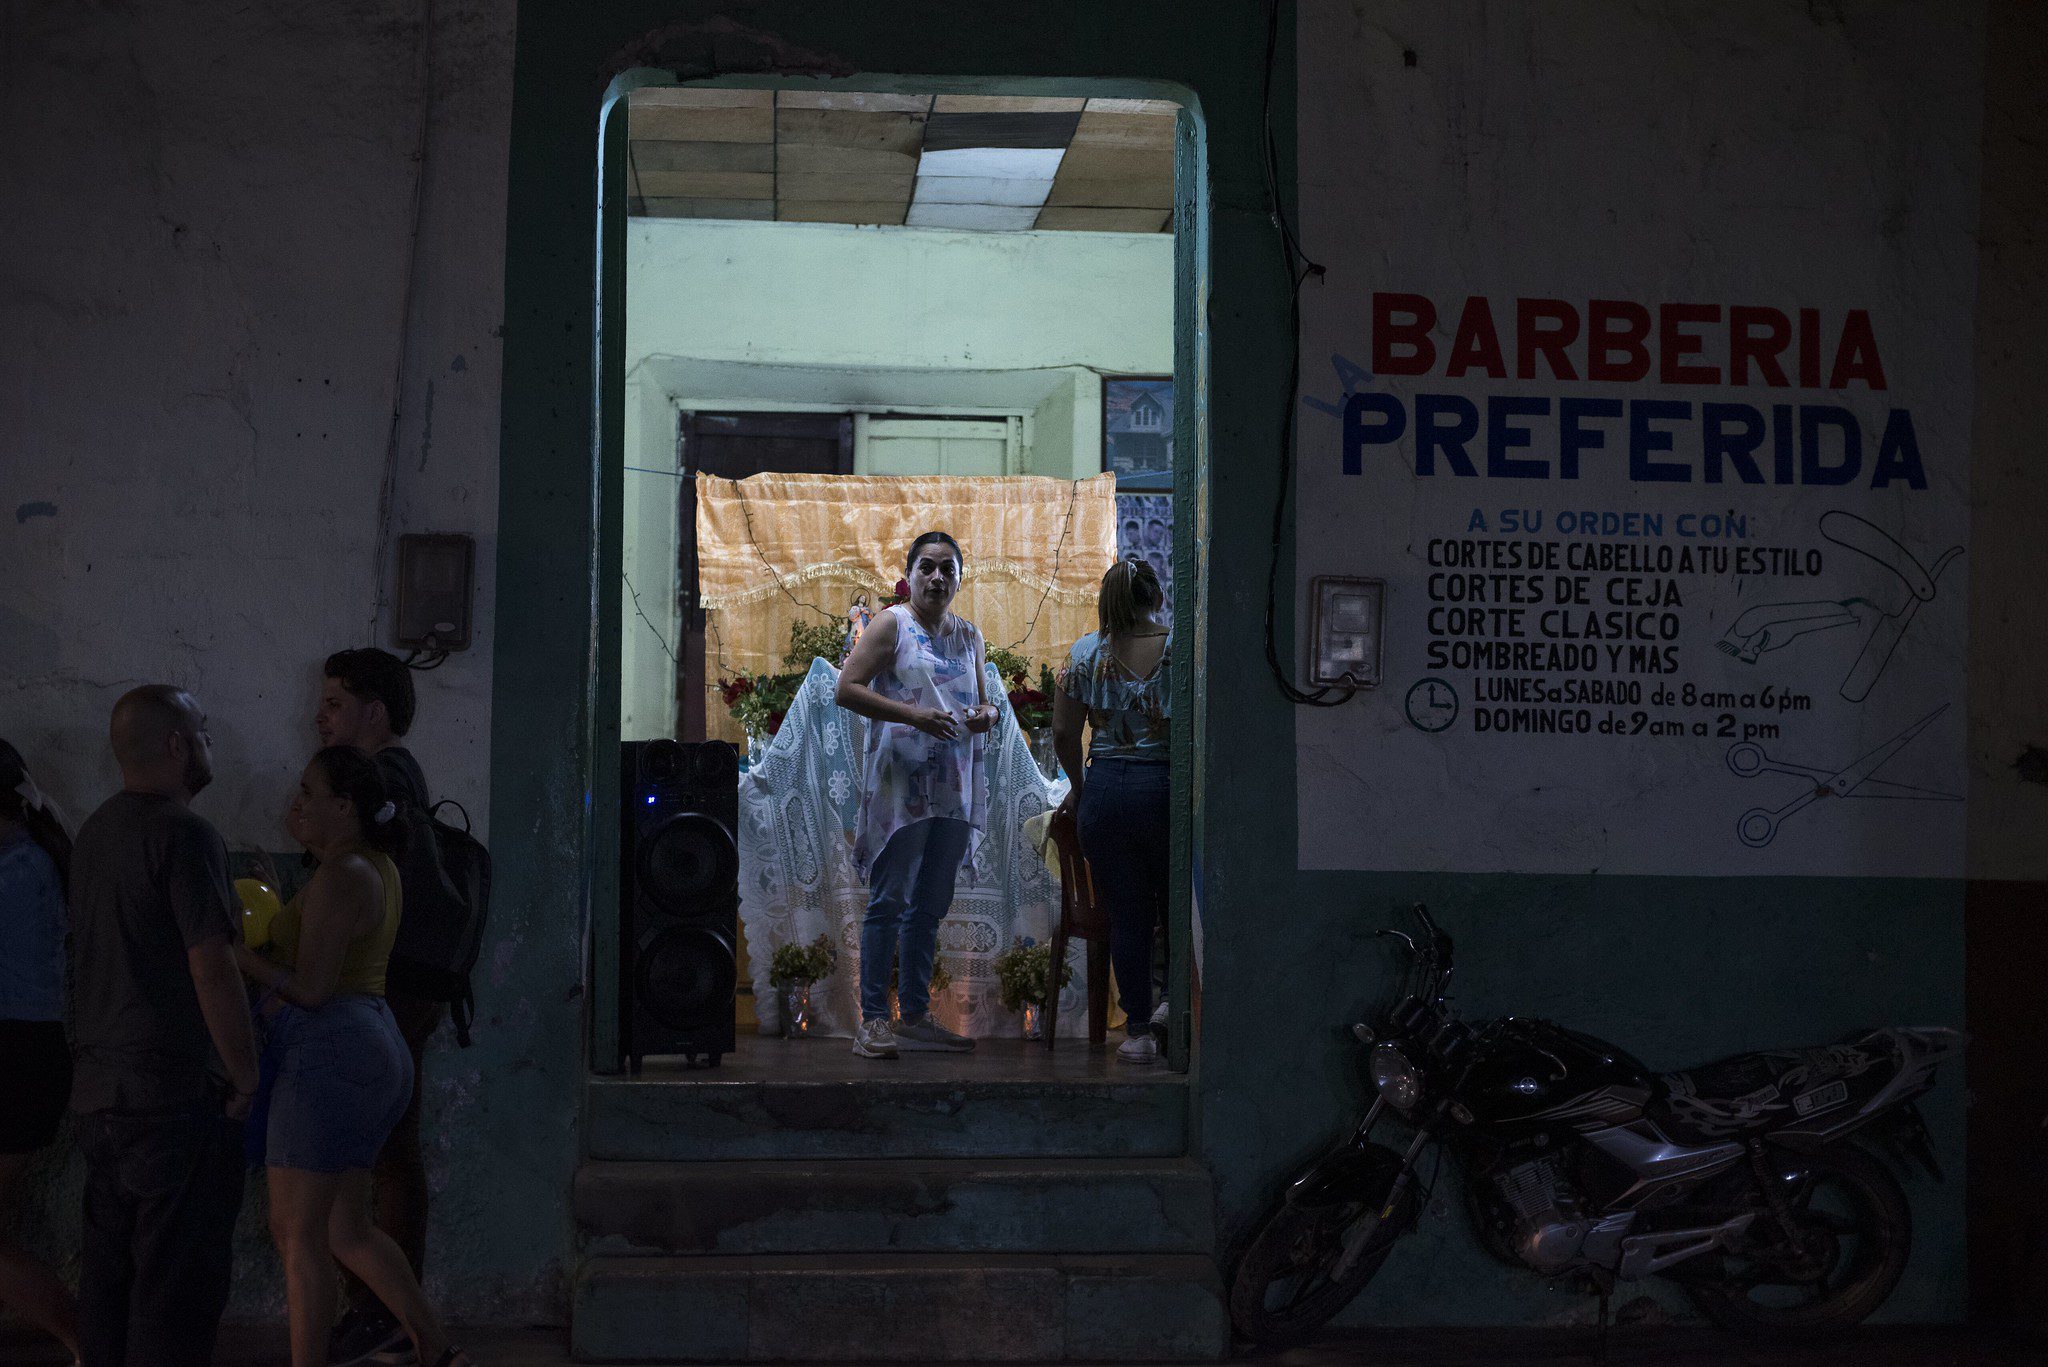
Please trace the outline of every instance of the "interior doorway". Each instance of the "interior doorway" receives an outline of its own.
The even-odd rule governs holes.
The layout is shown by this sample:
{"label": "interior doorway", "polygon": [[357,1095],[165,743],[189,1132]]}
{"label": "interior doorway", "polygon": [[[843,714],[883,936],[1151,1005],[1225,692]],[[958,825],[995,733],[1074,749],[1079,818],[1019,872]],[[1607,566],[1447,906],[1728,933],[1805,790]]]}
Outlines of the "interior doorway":
{"label": "interior doorway", "polygon": [[[787,785],[740,822],[742,908],[735,932],[741,1032],[775,1026],[764,965],[775,950],[824,936],[844,977],[858,940],[845,908],[852,890],[815,891],[844,860],[842,780],[859,781],[843,720],[820,709],[814,670],[833,667],[860,608],[881,607],[894,587],[894,554],[869,526],[965,526],[970,592],[962,592],[989,645],[1002,648],[1003,735],[1029,753],[1055,802],[1062,777],[1033,723],[1043,724],[1053,672],[1094,624],[1096,581],[1119,556],[1149,561],[1167,587],[1166,619],[1195,605],[1175,596],[1176,433],[1196,429],[1193,412],[1177,416],[1176,377],[1194,372],[1179,354],[1175,316],[1190,303],[1176,267],[1176,168],[1188,115],[1170,100],[905,91],[649,87],[627,99],[620,735],[627,742],[729,740],[741,756],[743,793],[756,796],[779,755]],[[942,926],[941,991],[972,1034],[1001,1016],[997,960],[1060,914],[1042,827],[992,836],[992,864],[967,875],[1033,883]],[[1104,1023],[1076,972],[1061,1013],[1078,1038]],[[815,783],[787,784],[788,751],[806,743],[840,762],[803,770]],[[1187,880],[1186,777],[1180,774],[1176,879]],[[1155,985],[1187,1010],[1185,963]],[[808,828],[760,835],[809,802]],[[1185,960],[1189,896],[1172,898]],[[748,1066],[788,1061],[754,1043]],[[617,980],[622,999],[636,990],[630,964]]]}
{"label": "interior doorway", "polygon": [[[678,469],[731,479],[769,472],[838,475],[854,473],[853,420],[848,414],[788,412],[720,413],[677,410]],[[695,742],[707,739],[707,697],[712,681],[707,669],[705,644],[706,614],[699,601],[696,525],[696,487],[693,479],[678,480],[678,534],[677,615],[682,647],[678,654],[676,739]]]}

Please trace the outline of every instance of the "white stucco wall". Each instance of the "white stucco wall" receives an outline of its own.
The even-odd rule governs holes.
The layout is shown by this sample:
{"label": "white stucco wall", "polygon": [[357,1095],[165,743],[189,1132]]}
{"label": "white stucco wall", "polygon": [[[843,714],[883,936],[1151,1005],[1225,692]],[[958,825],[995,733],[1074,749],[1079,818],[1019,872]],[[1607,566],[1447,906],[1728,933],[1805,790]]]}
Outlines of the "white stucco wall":
{"label": "white stucco wall", "polygon": [[419,679],[421,714],[412,741],[435,789],[486,815],[501,303],[512,7],[497,0],[442,0],[432,49],[432,105],[416,251],[409,230],[424,76],[418,7],[398,3],[274,4],[238,10],[199,3],[12,9],[1,48],[0,210],[8,246],[0,261],[0,685],[0,725],[70,812],[82,816],[117,785],[104,740],[107,709],[133,683],[160,680],[192,687],[209,713],[219,776],[197,805],[233,843],[286,846],[279,819],[297,771],[317,743],[311,723],[322,657],[343,646],[389,643],[389,607],[375,608],[379,490],[400,354],[405,355],[386,585],[397,534],[433,530],[476,536],[479,587],[473,648]]}

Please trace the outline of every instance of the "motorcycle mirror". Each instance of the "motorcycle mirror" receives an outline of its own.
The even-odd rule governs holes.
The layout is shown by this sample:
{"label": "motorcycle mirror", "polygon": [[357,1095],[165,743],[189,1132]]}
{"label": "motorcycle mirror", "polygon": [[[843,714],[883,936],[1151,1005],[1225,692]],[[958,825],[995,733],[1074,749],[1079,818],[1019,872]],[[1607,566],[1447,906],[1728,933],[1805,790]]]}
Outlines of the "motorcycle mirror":
{"label": "motorcycle mirror", "polygon": [[1359,1023],[1351,1026],[1351,1032],[1361,1045],[1370,1046],[1375,1042],[1376,1036],[1374,1031],[1367,1024]]}

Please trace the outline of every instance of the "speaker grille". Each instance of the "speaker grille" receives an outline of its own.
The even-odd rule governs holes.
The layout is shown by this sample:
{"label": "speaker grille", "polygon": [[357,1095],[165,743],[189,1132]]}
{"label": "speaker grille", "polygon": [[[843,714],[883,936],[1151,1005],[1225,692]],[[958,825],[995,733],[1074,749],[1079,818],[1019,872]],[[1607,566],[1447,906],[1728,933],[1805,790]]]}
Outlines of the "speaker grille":
{"label": "speaker grille", "polygon": [[738,874],[736,846],[731,832],[711,816],[701,813],[681,813],[662,825],[645,841],[640,854],[641,890],[657,908],[676,914],[702,914],[716,908],[705,901],[731,887]]}
{"label": "speaker grille", "polygon": [[637,954],[638,1004],[660,1024],[682,1031],[702,1026],[706,1016],[730,1016],[736,983],[735,950],[722,934],[701,925],[668,928],[654,934]]}

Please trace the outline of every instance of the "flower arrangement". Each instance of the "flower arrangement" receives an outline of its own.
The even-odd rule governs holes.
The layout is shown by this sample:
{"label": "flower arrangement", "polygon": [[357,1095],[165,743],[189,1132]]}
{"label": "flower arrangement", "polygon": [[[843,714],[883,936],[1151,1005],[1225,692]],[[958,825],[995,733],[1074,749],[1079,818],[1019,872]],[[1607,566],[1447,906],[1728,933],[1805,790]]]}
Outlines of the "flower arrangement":
{"label": "flower arrangement", "polygon": [[1072,963],[1061,963],[1057,984],[1051,984],[1051,944],[1039,944],[1029,936],[1014,940],[1010,948],[998,955],[994,962],[1000,999],[1006,1009],[1019,1012],[1027,1006],[1044,1007],[1049,996],[1065,988],[1072,978]]}
{"label": "flower arrangement", "polygon": [[1019,724],[1027,733],[1051,725],[1054,695],[1057,688],[1053,669],[1048,665],[1039,664],[1034,677],[1030,660],[1016,651],[1003,647],[991,647],[986,651],[988,663],[994,666],[1003,681],[1010,704]]}
{"label": "flower arrangement", "polygon": [[721,679],[717,685],[727,708],[749,737],[773,736],[778,732],[801,682],[801,675],[777,674]]}
{"label": "flower arrangement", "polygon": [[837,667],[844,651],[845,630],[841,622],[809,622],[800,620],[791,623],[790,644],[781,661],[783,669],[778,673],[722,678],[716,683],[725,706],[751,739],[776,735],[814,658],[822,658]]}
{"label": "flower arrangement", "polygon": [[837,966],[838,950],[827,935],[821,934],[807,944],[787,943],[775,947],[770,962],[770,982],[780,987],[813,984],[830,975]]}

